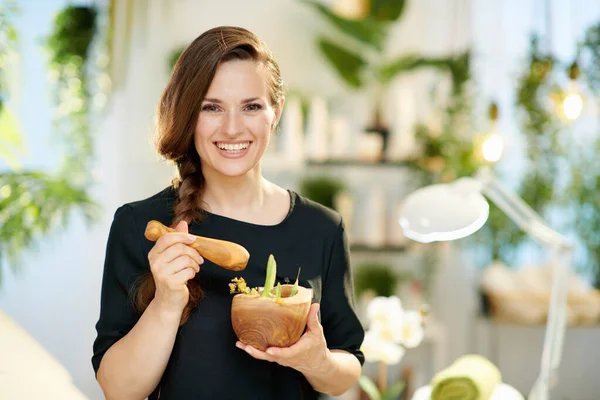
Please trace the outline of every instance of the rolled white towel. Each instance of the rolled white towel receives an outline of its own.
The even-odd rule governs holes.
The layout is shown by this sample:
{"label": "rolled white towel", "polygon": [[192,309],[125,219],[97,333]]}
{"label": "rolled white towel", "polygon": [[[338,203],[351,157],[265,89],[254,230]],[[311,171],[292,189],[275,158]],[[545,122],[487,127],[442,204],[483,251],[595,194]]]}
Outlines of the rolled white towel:
{"label": "rolled white towel", "polygon": [[[499,383],[496,387],[489,400],[524,400],[524,398],[516,389],[509,385],[504,383]],[[420,388],[416,390],[411,400],[430,400],[432,389],[433,388],[429,385]]]}

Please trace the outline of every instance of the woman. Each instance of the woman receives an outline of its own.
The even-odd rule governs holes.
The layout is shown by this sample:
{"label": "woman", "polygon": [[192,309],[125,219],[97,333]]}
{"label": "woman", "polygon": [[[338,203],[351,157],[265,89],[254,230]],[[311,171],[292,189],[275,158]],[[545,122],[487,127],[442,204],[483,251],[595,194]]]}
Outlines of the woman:
{"label": "woman", "polygon": [[[99,382],[107,398],[222,399],[246,397],[254,399],[316,399],[318,392],[339,395],[355,384],[360,374],[363,356],[359,349],[365,334],[352,308],[352,284],[344,226],[338,214],[264,179],[261,174],[260,162],[281,115],[284,99],[279,69],[265,45],[253,33],[241,28],[221,27],[209,30],[196,39],[181,55],[160,101],[158,112],[158,152],[177,165],[179,176],[170,187],[147,199],[120,207],[115,214],[108,240],[103,281],[101,307],[92,361]],[[306,331],[297,343],[287,348],[271,348],[264,352],[238,342],[230,321],[231,296],[228,285],[235,276],[242,276],[252,288],[263,285],[268,254],[273,254],[278,262],[278,281],[293,281],[301,266],[300,284],[315,290]],[[189,233],[240,243],[251,255],[245,271],[233,273],[202,259],[190,246]],[[175,226],[180,233],[162,237],[155,243],[146,240],[142,234],[149,219]]]}

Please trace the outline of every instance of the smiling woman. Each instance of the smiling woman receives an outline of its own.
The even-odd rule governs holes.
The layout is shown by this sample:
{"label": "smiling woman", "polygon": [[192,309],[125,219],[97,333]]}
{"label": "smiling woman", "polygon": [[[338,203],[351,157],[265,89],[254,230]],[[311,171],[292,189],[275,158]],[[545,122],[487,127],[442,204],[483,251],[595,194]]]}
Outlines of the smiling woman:
{"label": "smiling woman", "polygon": [[[261,172],[261,160],[280,117],[284,102],[283,84],[279,69],[266,45],[248,30],[234,27],[219,27],[207,31],[191,43],[179,57],[159,104],[157,148],[159,154],[177,165],[179,176],[163,191],[147,199],[124,205],[117,210],[108,239],[102,290],[101,309],[92,361],[98,380],[107,398],[196,399],[234,399],[241,393],[262,399],[316,399],[319,392],[339,395],[357,383],[364,357],[359,349],[365,334],[353,308],[353,285],[349,265],[349,253],[342,219],[337,213],[264,179]],[[264,278],[267,259],[272,253],[278,259],[278,282],[284,283],[296,277],[300,266],[299,286],[311,289],[313,303],[308,311],[306,329],[298,341],[288,347],[256,348],[238,341],[231,322],[232,297],[229,292],[229,282],[238,277],[252,287],[258,287]],[[192,246],[197,235],[236,243],[248,250],[250,257],[243,271],[232,272],[204,259]],[[151,219],[178,231],[162,235],[154,244],[142,235]]]}

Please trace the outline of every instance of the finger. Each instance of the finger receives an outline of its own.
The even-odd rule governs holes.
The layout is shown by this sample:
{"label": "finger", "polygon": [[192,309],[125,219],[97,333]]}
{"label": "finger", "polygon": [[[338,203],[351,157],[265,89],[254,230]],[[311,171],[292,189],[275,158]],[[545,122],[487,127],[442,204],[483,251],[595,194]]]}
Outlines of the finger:
{"label": "finger", "polygon": [[162,273],[166,275],[172,275],[177,273],[181,271],[186,268],[192,268],[195,273],[199,272],[200,267],[196,262],[187,255],[182,255],[177,258],[171,262],[166,265]]}
{"label": "finger", "polygon": [[288,347],[270,347],[266,350],[266,354],[280,360],[286,359],[290,359],[309,350],[306,340],[306,332],[297,342],[292,345]]}
{"label": "finger", "polygon": [[189,267],[188,267],[172,275],[171,281],[170,283],[175,286],[178,286],[185,283],[191,279],[193,279],[196,274],[195,270]]}
{"label": "finger", "polygon": [[174,229],[179,232],[180,232],[189,233],[187,221],[183,220],[176,225]]}
{"label": "finger", "polygon": [[309,313],[307,319],[307,327],[309,331],[317,332],[321,332],[322,331],[322,327],[319,321],[318,317],[318,313],[320,308],[320,304],[318,303],[314,303],[310,305]]}
{"label": "finger", "polygon": [[195,241],[195,236],[187,233],[181,232],[170,232],[160,237],[156,242],[151,251],[154,256],[158,256],[168,248],[178,243],[182,243],[188,245]]}
{"label": "finger", "polygon": [[203,264],[204,260],[196,250],[192,248],[187,245],[180,243],[176,243],[168,248],[157,257],[156,262],[168,263],[183,255],[187,255],[191,258],[198,264]]}
{"label": "finger", "polygon": [[266,361],[275,362],[275,360],[268,354],[255,348],[252,346],[244,344],[243,343],[238,341],[235,346],[247,352],[248,354],[257,359]]}

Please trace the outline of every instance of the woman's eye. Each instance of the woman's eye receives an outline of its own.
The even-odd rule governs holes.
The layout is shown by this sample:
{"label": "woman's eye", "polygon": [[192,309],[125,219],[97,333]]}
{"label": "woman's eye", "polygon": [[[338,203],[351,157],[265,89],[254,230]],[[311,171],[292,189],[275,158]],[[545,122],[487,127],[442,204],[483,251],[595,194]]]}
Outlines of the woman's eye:
{"label": "woman's eye", "polygon": [[261,109],[263,107],[260,104],[256,103],[252,103],[247,106],[247,110],[250,111],[256,111]]}
{"label": "woman's eye", "polygon": [[202,107],[202,111],[204,111],[213,112],[218,111],[218,107],[216,105],[212,104],[209,104]]}

